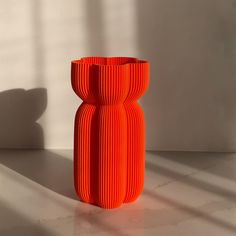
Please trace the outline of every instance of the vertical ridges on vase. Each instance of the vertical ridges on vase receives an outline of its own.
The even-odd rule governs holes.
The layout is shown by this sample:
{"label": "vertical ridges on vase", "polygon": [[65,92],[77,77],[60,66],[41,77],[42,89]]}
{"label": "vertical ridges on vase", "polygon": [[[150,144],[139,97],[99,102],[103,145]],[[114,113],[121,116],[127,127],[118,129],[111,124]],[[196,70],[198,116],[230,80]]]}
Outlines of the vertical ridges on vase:
{"label": "vertical ridges on vase", "polygon": [[96,163],[94,159],[95,155],[96,146],[96,142],[94,133],[96,132],[96,128],[94,126],[94,120],[96,112],[96,106],[89,104],[83,103],[79,108],[76,114],[75,122],[74,145],[74,171],[75,189],[81,200],[91,203],[95,203],[94,189],[94,184],[95,178],[93,170]]}
{"label": "vertical ridges on vase", "polygon": [[98,87],[97,98],[99,102],[98,114],[99,150],[99,178],[98,182],[99,186],[98,199],[98,205],[99,205],[105,208],[112,208],[120,206],[123,202],[126,190],[126,170],[127,134],[126,113],[123,104],[128,92],[128,82],[126,78],[126,75],[128,68],[127,66],[108,66],[97,66],[98,74],[97,72]]}
{"label": "vertical ridges on vase", "polygon": [[139,196],[143,189],[144,182],[145,158],[145,138],[144,115],[142,109],[137,102],[137,99],[142,96],[146,89],[148,85],[149,69],[149,63],[137,63],[135,64],[130,64],[130,83],[128,95],[125,101],[124,105],[127,115],[127,173],[127,185],[126,196],[124,202],[131,202],[135,200]]}
{"label": "vertical ridges on vase", "polygon": [[144,179],[145,152],[144,133],[145,133],[144,126],[144,117],[143,112],[141,108],[137,102],[131,102],[125,104],[125,108],[127,116],[127,174],[127,181],[126,196],[123,202],[131,202],[135,200],[139,196],[143,189]]}
{"label": "vertical ridges on vase", "polygon": [[145,61],[141,61],[135,58],[127,57],[114,57],[110,58],[100,57],[85,57],[80,60],[72,62],[71,72],[72,86],[76,93],[83,101],[76,114],[75,120],[74,139],[74,170],[75,188],[78,195],[82,201],[98,205],[104,208],[113,208],[118,207],[124,202],[130,202],[135,200],[140,194],[143,188],[144,176],[144,167],[145,163],[144,156],[145,142],[144,115],[142,110],[136,100],[147,90],[149,77],[149,64]]}

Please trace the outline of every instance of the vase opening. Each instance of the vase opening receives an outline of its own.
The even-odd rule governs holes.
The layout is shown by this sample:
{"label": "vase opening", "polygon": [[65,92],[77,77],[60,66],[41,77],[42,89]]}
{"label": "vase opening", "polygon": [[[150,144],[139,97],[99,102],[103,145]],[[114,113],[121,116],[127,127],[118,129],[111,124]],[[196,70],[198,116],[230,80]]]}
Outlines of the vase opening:
{"label": "vase opening", "polygon": [[90,64],[102,66],[120,66],[128,64],[135,64],[146,63],[146,61],[137,59],[138,58],[128,57],[99,57],[93,56],[95,57],[84,57],[78,60],[73,61],[73,63],[80,64]]}

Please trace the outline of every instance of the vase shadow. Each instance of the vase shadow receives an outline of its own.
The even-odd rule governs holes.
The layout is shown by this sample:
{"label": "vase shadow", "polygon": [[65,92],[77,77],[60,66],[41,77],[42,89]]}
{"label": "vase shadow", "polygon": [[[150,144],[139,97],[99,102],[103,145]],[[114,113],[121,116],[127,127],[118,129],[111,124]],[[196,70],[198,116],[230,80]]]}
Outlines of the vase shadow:
{"label": "vase shadow", "polygon": [[[71,158],[65,158],[53,152],[44,150],[35,150],[36,149],[44,149],[44,138],[43,129],[37,121],[41,116],[45,110],[47,105],[47,90],[44,88],[38,88],[27,90],[21,89],[13,89],[0,92],[0,109],[1,113],[0,120],[0,149],[14,149],[12,150],[1,150],[0,163],[39,184],[53,191],[68,197],[76,198],[73,188],[73,164]],[[34,150],[25,150],[34,148]]]}
{"label": "vase shadow", "polygon": [[42,127],[36,122],[41,116],[45,110],[47,105],[47,90],[44,88],[36,88],[28,90],[20,89],[13,89],[0,92],[0,110],[1,114],[0,119],[0,148],[44,148],[44,140]]}

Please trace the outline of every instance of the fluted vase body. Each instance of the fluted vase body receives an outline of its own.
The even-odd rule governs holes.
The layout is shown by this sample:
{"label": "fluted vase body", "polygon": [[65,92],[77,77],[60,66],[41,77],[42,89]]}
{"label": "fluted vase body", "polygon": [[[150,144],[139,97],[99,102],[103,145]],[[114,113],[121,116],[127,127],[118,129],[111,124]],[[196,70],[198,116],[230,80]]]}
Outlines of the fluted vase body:
{"label": "fluted vase body", "polygon": [[71,72],[72,86],[75,92],[83,101],[76,113],[74,128],[74,180],[76,192],[81,200],[85,202],[97,205],[104,208],[114,208],[118,207],[123,203],[133,202],[141,194],[144,183],[145,155],[145,130],[144,115],[142,109],[137,101],[144,93],[147,89],[149,81],[149,62],[134,58],[122,57],[105,58],[101,57],[87,57],[79,60],[72,61],[72,68]]}

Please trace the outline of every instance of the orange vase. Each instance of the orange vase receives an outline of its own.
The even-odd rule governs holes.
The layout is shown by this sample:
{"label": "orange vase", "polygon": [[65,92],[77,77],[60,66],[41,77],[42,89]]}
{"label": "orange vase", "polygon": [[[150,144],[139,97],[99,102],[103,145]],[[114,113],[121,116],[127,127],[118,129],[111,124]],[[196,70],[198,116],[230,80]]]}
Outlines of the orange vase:
{"label": "orange vase", "polygon": [[122,57],[113,57],[109,58],[99,57],[87,57],[79,60],[72,61],[72,68],[71,72],[72,86],[75,92],[83,101],[76,114],[74,128],[74,179],[76,192],[81,200],[85,202],[97,205],[104,208],[114,208],[118,207],[123,203],[133,202],[142,192],[144,181],[145,157],[145,142],[144,115],[140,106],[136,100],[141,97],[147,89],[149,81],[149,62],[134,58]]}

